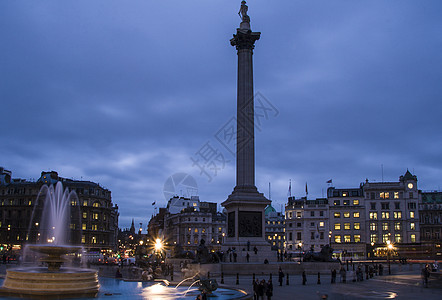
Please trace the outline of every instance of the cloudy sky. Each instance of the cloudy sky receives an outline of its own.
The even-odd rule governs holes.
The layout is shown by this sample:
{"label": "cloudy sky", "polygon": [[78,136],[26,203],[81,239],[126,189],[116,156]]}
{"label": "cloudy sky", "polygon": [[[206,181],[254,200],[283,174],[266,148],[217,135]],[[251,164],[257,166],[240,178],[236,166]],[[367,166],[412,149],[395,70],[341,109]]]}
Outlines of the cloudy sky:
{"label": "cloudy sky", "polygon": [[[82,0],[58,1],[17,1],[0,1],[0,96],[1,102],[0,165],[13,172],[13,178],[37,179],[41,171],[56,170],[62,177],[94,181],[111,190],[114,202],[120,206],[120,227],[128,227],[133,217],[145,227],[156,206],[166,206],[165,194],[188,194],[190,190],[176,173],[185,173],[195,179],[201,200],[222,203],[235,186],[235,159],[218,134],[232,122],[236,107],[236,50],[228,43],[239,24],[239,0],[147,1]],[[271,197],[278,211],[286,200],[289,180],[292,179],[292,195],[304,197],[306,181],[310,198],[323,196],[330,178],[336,187],[356,187],[367,178],[375,181],[395,181],[408,169],[417,175],[421,190],[438,190],[442,184],[442,133],[441,129],[442,97],[442,2],[438,0],[417,1],[397,0],[354,1],[346,0],[273,1],[256,0],[248,2],[253,30],[263,32],[254,52],[255,91],[271,111],[261,119],[256,134],[256,186],[268,196],[271,182]],[[192,160],[202,162],[209,149],[215,151],[203,172]]]}

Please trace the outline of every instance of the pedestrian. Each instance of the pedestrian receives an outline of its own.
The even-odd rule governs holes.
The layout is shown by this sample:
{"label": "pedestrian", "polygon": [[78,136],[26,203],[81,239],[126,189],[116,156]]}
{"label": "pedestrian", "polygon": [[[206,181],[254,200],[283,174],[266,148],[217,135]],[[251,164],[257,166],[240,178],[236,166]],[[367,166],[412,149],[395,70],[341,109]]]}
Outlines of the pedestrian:
{"label": "pedestrian", "polygon": [[237,262],[237,254],[238,253],[234,252],[233,253],[234,262]]}
{"label": "pedestrian", "polygon": [[341,267],[340,272],[340,276],[341,282],[346,283],[346,272],[344,267]]}
{"label": "pedestrian", "polygon": [[271,300],[271,298],[273,295],[273,286],[272,281],[273,280],[269,279],[267,285],[266,293],[267,299],[267,300]]}
{"label": "pedestrian", "polygon": [[258,251],[258,250],[256,246],[254,246],[253,250],[255,254],[256,256]]}
{"label": "pedestrian", "polygon": [[302,275],[302,285],[306,285],[306,281],[307,281],[305,270],[303,270]]}
{"label": "pedestrian", "polygon": [[249,260],[250,256],[248,252],[247,251],[246,258],[247,262],[249,262]]}
{"label": "pedestrian", "polygon": [[428,287],[428,279],[430,275],[430,271],[429,267],[430,268],[428,264],[422,269],[421,274],[423,282],[423,286],[426,287]]}
{"label": "pedestrian", "polygon": [[264,300],[264,294],[265,284],[265,280],[263,280],[259,283],[258,288],[258,299],[260,300]]}
{"label": "pedestrian", "polygon": [[247,244],[247,251],[250,251],[250,242],[248,239]]}
{"label": "pedestrian", "polygon": [[253,284],[254,300],[258,300],[258,291],[259,281],[257,278],[253,283]]}
{"label": "pedestrian", "polygon": [[284,275],[283,271],[282,271],[281,267],[279,267],[278,272],[278,279],[280,286],[282,286]]}

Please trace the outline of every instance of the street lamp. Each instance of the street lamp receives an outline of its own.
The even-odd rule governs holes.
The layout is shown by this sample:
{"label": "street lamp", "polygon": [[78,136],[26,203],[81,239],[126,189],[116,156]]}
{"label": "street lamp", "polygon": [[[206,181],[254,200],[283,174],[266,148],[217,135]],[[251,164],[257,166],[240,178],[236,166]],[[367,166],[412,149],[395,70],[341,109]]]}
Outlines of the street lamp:
{"label": "street lamp", "polygon": [[332,235],[332,231],[329,231],[329,245],[331,248],[331,241]]}
{"label": "street lamp", "polygon": [[391,253],[390,253],[393,248],[393,246],[390,241],[391,240],[387,240],[387,257],[388,265],[389,275],[391,275],[391,266],[390,257]]}
{"label": "street lamp", "polygon": [[300,242],[298,243],[299,255],[300,259],[299,259],[301,262],[302,248],[302,242]]}

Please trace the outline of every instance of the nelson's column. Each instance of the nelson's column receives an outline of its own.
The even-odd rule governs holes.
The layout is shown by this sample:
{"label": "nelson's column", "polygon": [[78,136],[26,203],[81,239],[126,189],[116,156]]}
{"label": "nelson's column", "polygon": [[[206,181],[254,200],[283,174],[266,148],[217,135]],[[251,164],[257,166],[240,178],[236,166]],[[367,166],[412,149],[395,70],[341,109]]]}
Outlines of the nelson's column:
{"label": "nelson's column", "polygon": [[[230,41],[231,45],[236,47],[238,58],[237,97],[236,170],[236,185],[233,191],[222,204],[227,210],[227,236],[223,245],[223,250],[235,248],[238,255],[243,248],[249,251],[251,261],[261,262],[266,258],[270,261],[276,261],[276,255],[270,250],[271,246],[265,239],[265,221],[264,208],[272,202],[259,193],[255,185],[254,125],[254,109],[253,66],[252,59],[254,44],[260,37],[260,32],[251,32],[250,19],[247,13],[248,8],[245,1],[242,1],[239,13],[242,21]],[[259,250],[256,256],[253,252],[254,246]],[[244,261],[245,257],[238,257],[238,261]]]}

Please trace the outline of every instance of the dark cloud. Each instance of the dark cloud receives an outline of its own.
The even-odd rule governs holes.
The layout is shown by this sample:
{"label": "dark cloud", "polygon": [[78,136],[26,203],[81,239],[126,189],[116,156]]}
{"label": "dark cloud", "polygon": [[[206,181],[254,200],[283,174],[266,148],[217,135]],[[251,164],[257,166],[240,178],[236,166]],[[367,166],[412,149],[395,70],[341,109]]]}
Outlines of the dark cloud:
{"label": "dark cloud", "polygon": [[[199,1],[190,2],[50,1],[43,3],[24,1],[5,1],[0,4],[0,54],[0,97],[2,101],[0,163],[17,177],[37,178],[42,170],[56,169],[61,176],[98,182],[112,191],[113,199],[120,207],[122,227],[129,226],[132,218],[145,225],[153,212],[152,201],[165,205],[162,190],[165,180],[174,173],[187,172],[196,178],[202,200],[221,202],[227,198],[235,183],[235,159],[215,138],[215,134],[235,115],[236,81],[236,52],[228,43],[239,23],[237,12],[240,1]],[[279,115],[265,121],[256,136],[257,186],[268,195],[268,182],[272,182],[272,197],[277,207],[285,201],[289,177],[293,180],[293,195],[304,195],[307,181],[310,197],[321,197],[330,177],[337,186],[358,186],[364,179],[381,180],[383,167],[385,180],[395,180],[409,168],[418,176],[420,189],[438,189],[442,173],[440,117],[441,110],[442,46],[440,11],[442,4],[435,1],[411,1],[284,1],[276,3],[248,3],[253,29],[263,33],[254,53],[255,88],[279,109]],[[210,181],[190,160],[207,141],[227,159],[225,167]]]}

